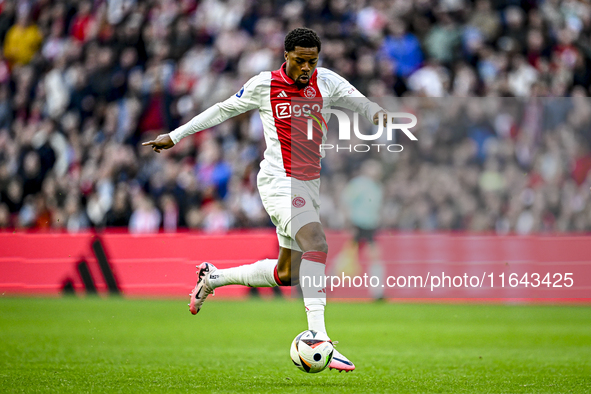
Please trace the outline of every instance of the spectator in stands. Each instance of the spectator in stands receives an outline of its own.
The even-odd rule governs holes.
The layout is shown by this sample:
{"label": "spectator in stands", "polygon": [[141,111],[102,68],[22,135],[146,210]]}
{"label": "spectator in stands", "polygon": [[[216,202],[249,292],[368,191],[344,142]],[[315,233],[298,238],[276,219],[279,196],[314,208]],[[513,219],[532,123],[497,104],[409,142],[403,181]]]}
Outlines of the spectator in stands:
{"label": "spectator in stands", "polygon": [[130,206],[126,183],[120,183],[117,187],[115,191],[113,203],[110,210],[105,214],[105,225],[108,227],[127,227],[129,224],[132,212]]}
{"label": "spectator in stands", "polygon": [[31,21],[27,7],[22,7],[18,13],[16,23],[8,29],[4,42],[4,55],[11,66],[20,65],[25,65],[29,63],[37,53],[41,46],[43,37],[38,27]]}
{"label": "spectator in stands", "polygon": [[0,229],[3,229],[12,227],[12,222],[10,213],[8,207],[5,203],[0,203]]}
{"label": "spectator in stands", "polygon": [[90,225],[88,218],[86,214],[82,208],[80,202],[80,196],[74,193],[69,193],[66,199],[65,204],[64,211],[66,218],[66,227],[68,232],[76,233],[87,229]]}
{"label": "spectator in stands", "polygon": [[154,233],[158,231],[162,218],[161,214],[155,206],[153,200],[142,192],[139,192],[134,198],[134,204],[135,208],[132,213],[129,222],[129,231],[132,233]]}
{"label": "spectator in stands", "polygon": [[216,142],[211,139],[202,144],[202,150],[199,155],[195,170],[196,177],[199,185],[204,188],[213,187],[216,195],[221,199],[225,198],[228,190],[228,186],[232,172],[230,165],[222,159],[220,148]]}
{"label": "spectator in stands", "polygon": [[388,32],[382,44],[381,52],[394,62],[395,70],[395,74],[403,77],[407,77],[415,71],[420,68],[423,61],[423,55],[419,41],[415,35],[407,31],[406,23],[402,20],[393,20],[388,24],[387,29]]}

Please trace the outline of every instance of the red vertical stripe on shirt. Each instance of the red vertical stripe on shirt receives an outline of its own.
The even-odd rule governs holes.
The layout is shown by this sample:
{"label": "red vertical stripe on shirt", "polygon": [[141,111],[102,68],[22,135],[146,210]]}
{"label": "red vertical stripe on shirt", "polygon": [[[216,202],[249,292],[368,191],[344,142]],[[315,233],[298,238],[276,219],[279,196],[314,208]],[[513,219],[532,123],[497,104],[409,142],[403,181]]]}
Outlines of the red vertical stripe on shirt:
{"label": "red vertical stripe on shirt", "polygon": [[314,108],[313,112],[316,117],[320,116],[323,100],[317,85],[317,71],[313,73],[307,86],[301,89],[283,72],[283,65],[281,69],[272,72],[270,95],[271,106],[281,150],[284,168],[287,176],[302,180],[318,179],[320,175],[320,152],[319,147],[322,140],[322,129],[315,120],[312,121],[313,129],[313,140],[307,140],[307,117],[294,115],[301,113],[302,107],[306,105],[310,108]]}

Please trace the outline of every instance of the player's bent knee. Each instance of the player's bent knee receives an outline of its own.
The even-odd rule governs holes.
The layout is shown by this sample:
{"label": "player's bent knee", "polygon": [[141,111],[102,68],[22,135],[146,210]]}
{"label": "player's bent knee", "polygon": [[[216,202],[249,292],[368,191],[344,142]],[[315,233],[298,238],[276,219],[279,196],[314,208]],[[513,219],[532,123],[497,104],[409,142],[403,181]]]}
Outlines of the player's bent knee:
{"label": "player's bent knee", "polygon": [[328,253],[328,245],[324,236],[324,234],[322,234],[322,236],[315,237],[308,242],[304,248],[303,248],[305,252],[310,251],[317,251],[321,252]]}
{"label": "player's bent knee", "polygon": [[317,251],[321,252],[328,253],[328,245],[325,236],[323,232],[317,234],[310,234],[305,237],[301,237],[299,241],[301,247],[304,252],[313,251]]}

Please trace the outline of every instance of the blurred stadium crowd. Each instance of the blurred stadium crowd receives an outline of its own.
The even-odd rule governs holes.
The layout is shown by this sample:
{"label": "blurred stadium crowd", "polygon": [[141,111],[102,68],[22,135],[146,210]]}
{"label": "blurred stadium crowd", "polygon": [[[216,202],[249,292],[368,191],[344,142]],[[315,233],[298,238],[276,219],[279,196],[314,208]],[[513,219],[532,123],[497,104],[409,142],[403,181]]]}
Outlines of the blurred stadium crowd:
{"label": "blurred stadium crowd", "polygon": [[[406,107],[416,112],[421,118],[418,143],[405,143],[403,153],[372,156],[383,165],[383,226],[405,230],[459,230],[516,233],[590,231],[591,102],[588,98],[591,81],[591,5],[575,0],[313,0],[309,1],[187,0],[95,0],[0,0],[0,41],[4,47],[0,59],[0,228],[64,229],[73,232],[89,228],[124,227],[135,233],[194,228],[214,232],[271,225],[256,190],[256,175],[264,147],[262,125],[255,110],[181,141],[174,149],[157,154],[140,143],[171,130],[213,104],[234,94],[248,78],[262,71],[276,69],[283,61],[283,38],[293,27],[308,26],[322,37],[321,65],[335,70],[369,97],[404,97]],[[323,162],[323,220],[330,229],[347,227],[340,196],[344,187],[369,155],[330,155]],[[490,102],[488,98],[464,100],[473,97],[509,97]],[[421,97],[452,97],[432,101]]]}

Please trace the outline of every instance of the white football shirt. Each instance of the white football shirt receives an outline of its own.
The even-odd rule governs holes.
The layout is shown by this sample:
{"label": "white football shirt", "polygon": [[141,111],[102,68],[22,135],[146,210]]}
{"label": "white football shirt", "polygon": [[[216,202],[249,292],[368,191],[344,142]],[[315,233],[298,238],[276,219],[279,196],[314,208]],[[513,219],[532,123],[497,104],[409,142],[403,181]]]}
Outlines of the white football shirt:
{"label": "white football shirt", "polygon": [[[261,170],[272,176],[291,177],[301,180],[312,180],[320,177],[320,162],[322,155],[319,145],[326,140],[326,126],[314,121],[313,139],[308,139],[307,124],[294,116],[294,106],[307,102],[315,114],[319,115],[321,110],[335,106],[343,107],[359,113],[371,121],[376,113],[384,110],[378,105],[370,101],[346,80],[334,72],[318,66],[310,78],[308,85],[300,89],[286,73],[284,63],[278,70],[262,72],[248,81],[239,92],[222,102],[218,103],[196,116],[192,120],[169,133],[171,138],[175,144],[186,136],[212,127],[230,118],[253,109],[258,109],[262,120],[266,145]],[[324,122],[328,122],[331,114],[323,114]]]}

